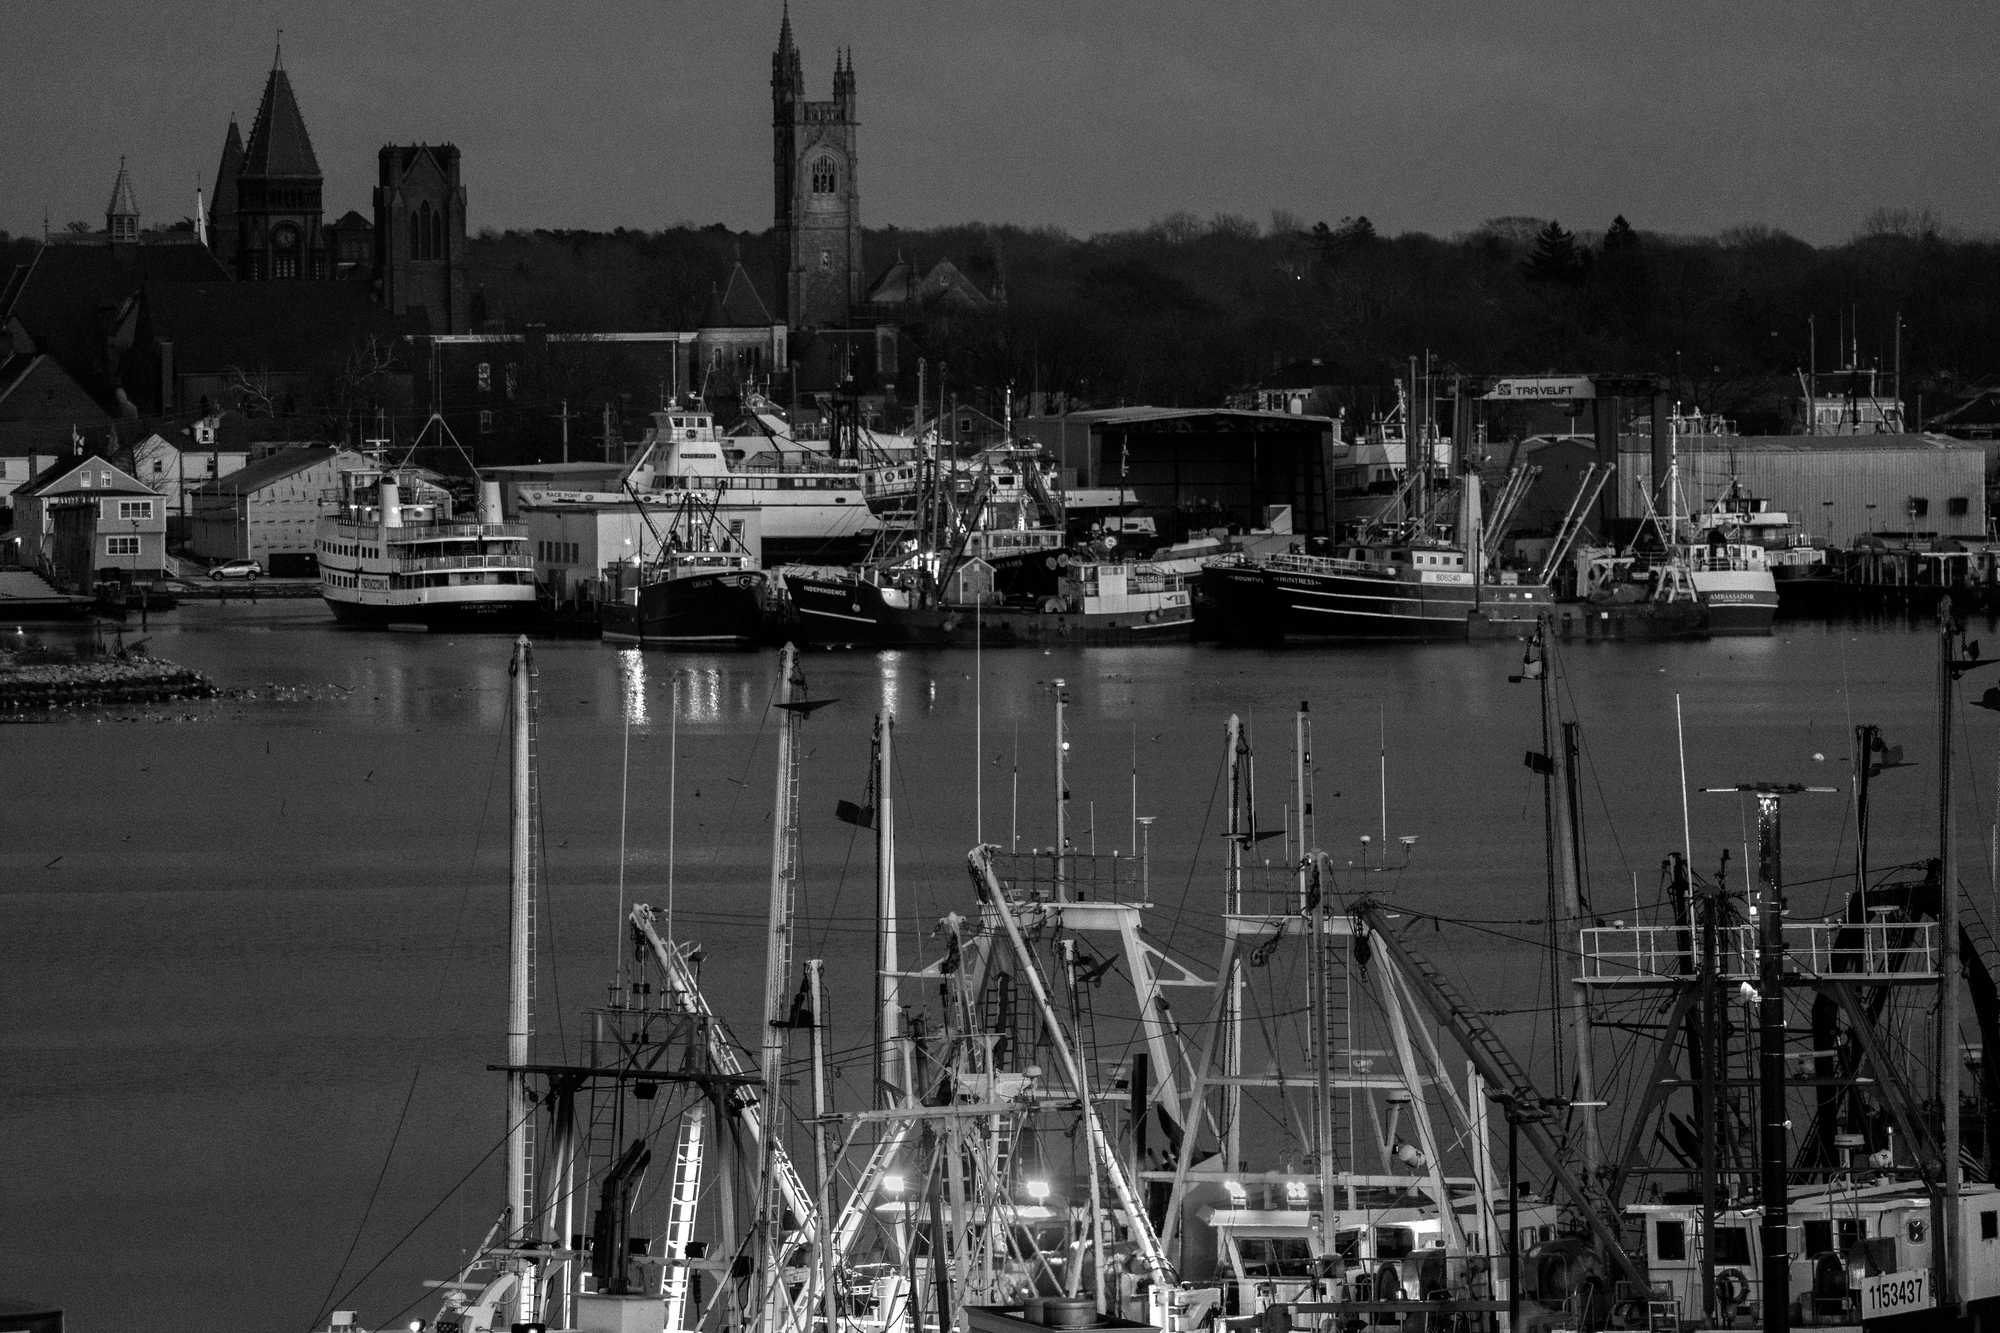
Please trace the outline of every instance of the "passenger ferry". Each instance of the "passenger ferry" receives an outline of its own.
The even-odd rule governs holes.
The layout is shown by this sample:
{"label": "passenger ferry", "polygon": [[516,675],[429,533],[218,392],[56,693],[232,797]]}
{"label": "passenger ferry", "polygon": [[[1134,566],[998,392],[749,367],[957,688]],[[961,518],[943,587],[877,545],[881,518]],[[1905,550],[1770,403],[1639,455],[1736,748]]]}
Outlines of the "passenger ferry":
{"label": "passenger ferry", "polygon": [[501,522],[498,483],[482,482],[477,513],[465,518],[454,516],[451,496],[415,468],[373,466],[343,473],[338,492],[318,522],[315,543],[323,599],[339,621],[371,625],[412,624],[432,628],[516,629],[530,622],[537,607],[534,570],[525,527]]}

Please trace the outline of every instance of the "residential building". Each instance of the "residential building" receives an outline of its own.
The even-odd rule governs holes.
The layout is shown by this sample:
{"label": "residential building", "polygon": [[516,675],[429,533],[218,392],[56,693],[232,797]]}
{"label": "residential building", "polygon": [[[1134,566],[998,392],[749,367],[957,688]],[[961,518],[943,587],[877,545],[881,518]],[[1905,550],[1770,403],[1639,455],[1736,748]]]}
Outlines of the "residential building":
{"label": "residential building", "polygon": [[132,447],[133,475],[165,498],[170,525],[183,525],[189,510],[188,493],[212,480],[233,474],[248,463],[252,453],[240,418],[226,432],[220,416],[208,416],[178,430],[152,431]]}
{"label": "residential building", "polygon": [[165,565],[165,500],[106,457],[86,455],[63,458],[14,491],[12,495],[20,563],[43,572],[58,588],[84,593],[101,580],[148,581],[159,577]]}

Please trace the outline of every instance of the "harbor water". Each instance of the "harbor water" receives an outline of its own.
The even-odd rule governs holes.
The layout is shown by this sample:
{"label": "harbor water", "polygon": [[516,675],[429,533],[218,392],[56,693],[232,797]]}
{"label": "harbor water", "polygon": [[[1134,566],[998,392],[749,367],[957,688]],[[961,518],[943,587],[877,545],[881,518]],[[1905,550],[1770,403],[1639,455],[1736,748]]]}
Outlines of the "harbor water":
{"label": "harbor water", "polygon": [[[450,1277],[498,1211],[507,857],[506,639],[337,630],[317,602],[189,605],[152,621],[146,650],[209,674],[223,698],[5,727],[9,777],[0,810],[0,1054],[8,1074],[0,1108],[2,1297],[65,1306],[71,1330],[309,1330],[339,1307],[383,1328],[432,1312],[422,1280]],[[1264,652],[1207,646],[805,655],[809,695],[836,701],[805,723],[799,956],[829,959],[839,1049],[866,1045],[873,837],[834,816],[836,801],[863,802],[875,716],[894,712],[905,955],[933,956],[939,916],[974,910],[964,853],[977,841],[1042,848],[1054,839],[1054,692],[1066,693],[1071,845],[1144,860],[1156,940],[1206,974],[1219,951],[1226,717],[1244,716],[1258,755],[1259,857],[1281,864],[1297,853],[1293,718],[1310,704],[1314,840],[1348,868],[1338,892],[1379,894],[1406,909],[1414,940],[1488,1010],[1531,1065],[1546,1048],[1542,786],[1523,755],[1542,746],[1541,690],[1524,681],[1519,643]],[[1686,845],[1699,872],[1754,863],[1754,814],[1745,797],[1702,790],[1765,781],[1837,788],[1787,800],[1784,866],[1795,916],[1825,911],[1848,887],[1855,841],[1848,757],[1856,724],[1876,724],[1909,762],[1874,785],[1873,864],[1935,854],[1937,633],[1925,624],[1801,622],[1763,640],[1558,645],[1551,655],[1562,713],[1579,721],[1592,910],[1607,922],[1658,902],[1663,857]],[[771,842],[776,654],[647,654],[583,640],[536,645],[548,971],[538,997],[545,1043],[614,979],[626,949],[623,905],[671,906],[674,934],[701,942],[709,997],[742,1036],[757,1027]],[[1955,718],[1963,879],[1985,895],[2000,720],[1967,706]],[[858,1105],[868,1088],[857,1068],[837,1090]]]}

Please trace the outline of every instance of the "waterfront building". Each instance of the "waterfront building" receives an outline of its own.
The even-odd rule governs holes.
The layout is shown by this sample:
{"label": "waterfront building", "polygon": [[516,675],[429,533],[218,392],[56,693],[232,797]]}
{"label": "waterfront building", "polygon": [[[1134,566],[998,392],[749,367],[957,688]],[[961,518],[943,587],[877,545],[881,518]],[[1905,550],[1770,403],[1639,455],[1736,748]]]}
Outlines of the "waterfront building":
{"label": "waterfront building", "polygon": [[208,562],[245,558],[258,561],[271,576],[310,577],[317,571],[314,549],[317,521],[339,490],[339,473],[370,465],[366,456],[355,451],[320,445],[285,447],[234,472],[203,484],[188,493],[188,541],[190,553]]}
{"label": "waterfront building", "polygon": [[60,459],[12,493],[19,563],[40,572],[60,589],[85,593],[101,580],[148,581],[158,578],[165,564],[165,501],[127,471],[103,456],[81,455]]}
{"label": "waterfront building", "polygon": [[1284,412],[1135,407],[1016,419],[1017,434],[1038,441],[1057,464],[1074,510],[1082,500],[1113,512],[1154,513],[1160,536],[1180,537],[1169,525],[1198,529],[1216,526],[1267,528],[1275,512],[1289,509],[1292,529],[1303,534],[1326,535],[1331,519],[1331,477],[1337,440],[1333,418]]}

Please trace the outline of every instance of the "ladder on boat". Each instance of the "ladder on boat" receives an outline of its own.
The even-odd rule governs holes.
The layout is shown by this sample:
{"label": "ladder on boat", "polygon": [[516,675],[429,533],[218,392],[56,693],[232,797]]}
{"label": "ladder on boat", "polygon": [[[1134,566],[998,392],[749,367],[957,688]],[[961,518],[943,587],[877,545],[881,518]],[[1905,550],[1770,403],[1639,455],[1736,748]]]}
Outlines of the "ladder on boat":
{"label": "ladder on boat", "polygon": [[[709,1060],[715,1072],[731,1078],[746,1079],[751,1075],[722,1022],[716,1018],[684,957],[656,932],[652,907],[639,903],[631,909],[630,918],[654,954],[676,999],[703,1020]],[[781,1144],[772,1144],[772,1165],[784,1203],[798,1222],[798,1234],[808,1242],[818,1238],[819,1220],[815,1199]],[[764,1136],[763,1119],[754,1090],[743,1086],[729,1102],[752,1145],[760,1145]]]}
{"label": "ladder on boat", "polygon": [[692,1268],[687,1254],[694,1237],[706,1143],[705,1108],[698,1104],[688,1109],[681,1122],[670,1184],[663,1257],[667,1262],[662,1274],[662,1294],[664,1298],[664,1329],[677,1333],[685,1327]]}

